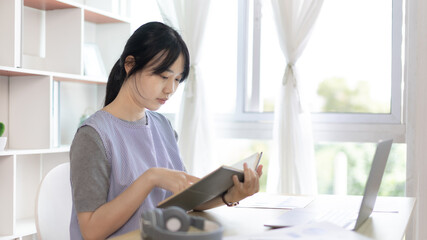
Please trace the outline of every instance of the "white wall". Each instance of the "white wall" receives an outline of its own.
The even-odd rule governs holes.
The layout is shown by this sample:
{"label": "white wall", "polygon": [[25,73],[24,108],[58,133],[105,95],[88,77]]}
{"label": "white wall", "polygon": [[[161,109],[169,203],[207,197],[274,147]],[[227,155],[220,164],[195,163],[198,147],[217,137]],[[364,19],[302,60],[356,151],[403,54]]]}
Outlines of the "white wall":
{"label": "white wall", "polygon": [[408,228],[406,239],[411,240],[420,240],[427,239],[427,228],[423,227],[427,224],[427,173],[427,147],[427,78],[427,17],[425,13],[427,10],[427,1],[421,0],[406,0],[407,5],[406,28],[407,33],[406,38],[406,55],[405,76],[407,96],[406,100],[407,102],[407,157],[407,196],[416,197],[417,202],[413,214],[413,221]]}

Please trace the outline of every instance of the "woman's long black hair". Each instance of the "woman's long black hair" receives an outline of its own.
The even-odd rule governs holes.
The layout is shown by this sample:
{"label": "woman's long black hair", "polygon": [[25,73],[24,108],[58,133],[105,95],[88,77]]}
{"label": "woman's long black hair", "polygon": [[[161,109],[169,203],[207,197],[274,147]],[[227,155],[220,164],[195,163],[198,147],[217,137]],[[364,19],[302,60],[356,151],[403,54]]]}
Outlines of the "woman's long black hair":
{"label": "woman's long black hair", "polygon": [[[113,67],[110,73],[107,84],[104,106],[106,106],[116,98],[124,81],[137,72],[147,66],[148,63],[156,57],[154,70],[154,74],[159,74],[165,71],[175,62],[178,57],[182,54],[184,58],[184,70],[182,76],[181,82],[185,80],[189,73],[190,58],[187,46],[177,31],[162,23],[158,22],[149,22],[139,27],[128,40],[120,57]],[[133,56],[135,60],[133,68],[126,75],[125,66],[125,60],[127,56]]]}

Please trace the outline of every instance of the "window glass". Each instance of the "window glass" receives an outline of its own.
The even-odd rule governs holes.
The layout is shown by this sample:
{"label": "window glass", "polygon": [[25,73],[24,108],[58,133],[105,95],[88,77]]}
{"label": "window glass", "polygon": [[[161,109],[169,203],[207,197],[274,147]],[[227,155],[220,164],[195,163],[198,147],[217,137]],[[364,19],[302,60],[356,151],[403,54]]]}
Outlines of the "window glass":
{"label": "window glass", "polygon": [[[315,149],[315,154],[317,166],[318,188],[320,194],[336,194],[363,195],[364,189],[372,162],[376,147],[375,143],[317,143]],[[404,196],[405,192],[406,170],[406,144],[398,144],[394,143],[390,153],[378,195],[389,196]]]}
{"label": "window glass", "polygon": [[312,97],[310,101],[313,112],[340,112],[363,113],[390,113],[391,81],[392,1],[386,0],[371,1],[367,0],[348,1],[332,0],[325,1],[309,43],[298,64],[302,81],[306,82],[307,89]]}
{"label": "window glass", "polygon": [[273,112],[276,100],[276,96],[278,96],[284,72],[286,65],[286,61],[280,46],[277,31],[276,23],[274,22],[274,18],[272,8],[270,1],[264,0],[262,3],[261,37],[260,47],[261,49],[260,60],[260,108],[262,112]]}
{"label": "window glass", "polygon": [[[386,0],[371,1],[367,0],[348,1],[336,0],[325,0],[319,16],[306,48],[296,65],[298,72],[300,89],[305,95],[313,112],[356,113],[390,113],[391,95],[391,83],[392,1]],[[262,112],[274,111],[274,104],[283,75],[286,63],[278,41],[270,1],[263,1],[262,9],[261,42],[261,85],[260,89]]]}

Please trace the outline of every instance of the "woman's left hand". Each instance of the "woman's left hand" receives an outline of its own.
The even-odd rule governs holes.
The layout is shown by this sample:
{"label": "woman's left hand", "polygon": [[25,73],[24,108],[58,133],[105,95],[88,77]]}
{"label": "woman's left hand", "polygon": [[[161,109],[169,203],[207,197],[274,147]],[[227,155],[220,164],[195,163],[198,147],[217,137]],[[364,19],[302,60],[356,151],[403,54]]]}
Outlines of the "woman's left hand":
{"label": "woman's left hand", "polygon": [[241,200],[258,192],[259,190],[259,179],[262,174],[262,170],[263,166],[259,165],[256,171],[249,168],[245,162],[244,165],[244,181],[240,182],[237,176],[233,176],[234,187],[230,188],[224,198],[229,202],[237,202]]}

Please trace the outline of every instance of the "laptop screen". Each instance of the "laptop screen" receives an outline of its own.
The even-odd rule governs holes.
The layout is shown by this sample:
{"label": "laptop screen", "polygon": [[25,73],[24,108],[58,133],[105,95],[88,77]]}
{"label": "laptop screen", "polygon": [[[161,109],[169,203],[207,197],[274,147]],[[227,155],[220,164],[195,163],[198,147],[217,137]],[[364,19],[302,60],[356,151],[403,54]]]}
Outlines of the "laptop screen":
{"label": "laptop screen", "polygon": [[354,229],[358,229],[363,222],[369,217],[373,210],[378,193],[380,187],[386,164],[392,144],[393,140],[387,140],[385,141],[381,141],[378,143],[370,171],[365,188],[365,190],[362,201],[357,220],[356,224]]}

